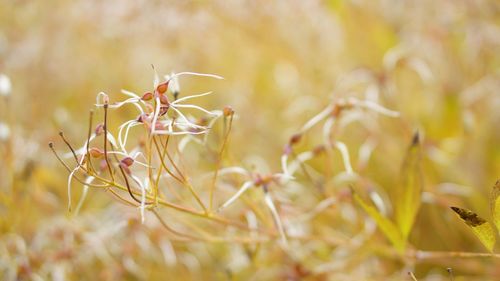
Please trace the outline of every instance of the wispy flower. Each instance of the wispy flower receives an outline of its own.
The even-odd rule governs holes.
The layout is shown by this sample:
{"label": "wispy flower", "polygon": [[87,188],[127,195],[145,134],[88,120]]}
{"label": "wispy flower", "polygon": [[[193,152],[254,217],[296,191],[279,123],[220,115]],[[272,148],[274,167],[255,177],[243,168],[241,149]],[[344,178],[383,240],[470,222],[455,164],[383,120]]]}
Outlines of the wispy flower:
{"label": "wispy flower", "polygon": [[0,74],[0,96],[7,96],[11,94],[12,87],[10,79],[7,75],[3,74]]}

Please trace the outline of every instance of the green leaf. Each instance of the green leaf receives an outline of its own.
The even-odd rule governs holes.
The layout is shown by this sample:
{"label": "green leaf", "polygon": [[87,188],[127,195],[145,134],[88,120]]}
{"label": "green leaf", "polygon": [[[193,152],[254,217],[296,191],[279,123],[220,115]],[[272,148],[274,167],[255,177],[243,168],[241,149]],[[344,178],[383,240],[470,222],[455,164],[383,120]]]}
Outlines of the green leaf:
{"label": "green leaf", "polygon": [[419,210],[421,202],[421,195],[423,188],[423,178],[420,166],[421,155],[420,150],[420,140],[418,132],[416,132],[412,140],[412,142],[406,154],[402,169],[403,179],[402,187],[397,189],[395,199],[395,218],[398,226],[404,239],[407,240],[412,228]]}
{"label": "green leaf", "polygon": [[372,219],[374,219],[379,228],[382,232],[390,241],[397,250],[401,252],[405,249],[406,243],[402,236],[400,232],[394,223],[386,217],[381,214],[375,207],[367,203],[356,193],[352,189],[353,198],[364,210]]}
{"label": "green leaf", "polygon": [[496,226],[498,232],[500,235],[500,180],[497,180],[497,181],[492,190],[490,198],[491,213],[493,218],[493,221]]}
{"label": "green leaf", "polygon": [[487,249],[491,252],[493,252],[493,248],[495,244],[496,240],[495,232],[491,224],[484,219],[480,217],[475,213],[469,210],[456,207],[451,207],[452,210],[459,215],[460,218],[471,228],[473,232],[476,236]]}

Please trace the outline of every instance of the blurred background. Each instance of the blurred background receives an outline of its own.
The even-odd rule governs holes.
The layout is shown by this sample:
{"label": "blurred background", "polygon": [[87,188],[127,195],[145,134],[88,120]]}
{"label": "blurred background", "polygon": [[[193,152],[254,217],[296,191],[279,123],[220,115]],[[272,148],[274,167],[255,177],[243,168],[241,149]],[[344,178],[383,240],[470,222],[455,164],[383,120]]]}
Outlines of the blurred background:
{"label": "blurred background", "polygon": [[[298,255],[291,257],[273,243],[262,243],[259,255],[245,259],[245,247],[229,243],[212,245],[200,242],[186,243],[169,241],[153,216],[141,225],[138,210],[121,205],[104,192],[91,191],[78,217],[67,213],[66,172],[46,146],[62,130],[75,143],[82,144],[86,138],[88,114],[98,92],[104,91],[114,100],[120,99],[121,88],[142,94],[153,87],[153,65],[160,74],[184,71],[212,73],[223,76],[225,80],[181,78],[181,95],[211,90],[216,94],[198,101],[206,108],[221,108],[230,104],[237,114],[228,153],[235,162],[245,163],[264,159],[270,170],[279,170],[282,151],[291,136],[308,120],[337,98],[376,96],[380,104],[402,114],[398,119],[378,117],[374,126],[349,125],[338,137],[348,145],[355,170],[383,195],[396,187],[403,157],[414,131],[418,129],[423,137],[424,200],[410,239],[416,250],[482,252],[486,251],[464,224],[448,208],[454,204],[473,210],[490,220],[488,195],[500,172],[500,3],[494,0],[432,1],[361,0],[337,1],[101,1],[94,0],[18,1],[3,0],[0,4],[0,273],[2,280],[165,280],[166,276],[176,280],[340,280],[410,280],[401,260],[377,254],[375,243],[387,243],[378,232],[358,247],[345,249],[312,241],[295,244]],[[413,269],[418,280],[449,280],[445,268],[454,268],[456,280],[500,280],[499,260],[491,258],[439,258],[415,262]],[[311,223],[316,232],[329,236],[334,230],[351,239],[363,227],[361,222],[347,222],[341,212],[356,212],[358,217],[367,217],[353,202],[347,202],[344,209],[331,207]],[[367,163],[357,163],[359,149],[368,138],[374,142],[373,155]],[[120,110],[110,122],[116,125],[128,115]],[[346,186],[332,184],[331,195],[344,191]],[[316,143],[313,135],[307,137],[305,146]],[[312,163],[316,168],[321,170],[321,163]]]}

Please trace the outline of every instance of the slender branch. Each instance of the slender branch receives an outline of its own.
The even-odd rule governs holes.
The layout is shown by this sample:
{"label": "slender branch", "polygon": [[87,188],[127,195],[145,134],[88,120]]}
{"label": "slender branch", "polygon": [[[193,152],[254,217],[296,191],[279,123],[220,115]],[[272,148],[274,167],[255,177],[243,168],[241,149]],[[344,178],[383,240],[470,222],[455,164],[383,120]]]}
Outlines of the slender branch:
{"label": "slender branch", "polygon": [[233,118],[234,114],[231,114],[229,120],[229,124],[224,136],[223,142],[221,146],[220,151],[218,155],[217,161],[214,174],[210,188],[210,192],[209,199],[210,197],[209,206],[209,210],[212,211],[213,209],[213,199],[215,191],[215,188],[219,170],[221,165],[224,150],[228,141],[229,136],[232,126]]}
{"label": "slender branch", "polygon": [[111,179],[114,181],[114,176],[112,168],[108,158],[107,149],[107,141],[108,143],[107,136],[108,130],[107,121],[107,117],[108,105],[106,102],[104,105],[104,153],[105,161],[109,171]]}
{"label": "slender branch", "polygon": [[89,166],[92,170],[96,170],[95,169],[91,160],[90,154],[89,151],[90,144],[90,140],[92,133],[93,117],[94,111],[92,110],[90,110],[89,117],[88,134],[87,138],[86,153],[87,160],[89,164]]}
{"label": "slender branch", "polygon": [[61,131],[60,130],[59,135],[61,138],[69,148],[71,151],[74,157],[76,162],[79,164],[79,161],[74,149],[73,148],[70,143],[69,143],[65,137],[63,132]]}

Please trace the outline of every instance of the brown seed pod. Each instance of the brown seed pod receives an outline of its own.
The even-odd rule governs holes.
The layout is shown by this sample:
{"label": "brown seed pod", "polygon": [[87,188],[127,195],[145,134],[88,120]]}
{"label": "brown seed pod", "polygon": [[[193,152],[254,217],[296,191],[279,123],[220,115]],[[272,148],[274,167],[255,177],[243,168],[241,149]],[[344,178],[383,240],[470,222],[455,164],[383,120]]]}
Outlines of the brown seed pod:
{"label": "brown seed pod", "polygon": [[147,92],[145,93],[144,93],[141,99],[144,101],[148,101],[152,99],[153,98],[153,94],[151,92]]}
{"label": "brown seed pod", "polygon": [[223,113],[225,117],[229,117],[234,114],[234,109],[233,111],[232,107],[228,106],[225,106],[223,110]]}
{"label": "brown seed pod", "polygon": [[99,168],[102,172],[103,171],[107,170],[107,163],[105,159],[102,159],[99,164]]}
{"label": "brown seed pod", "polygon": [[166,95],[160,94],[159,97],[161,104],[165,105],[169,105],[170,104],[168,99]]}
{"label": "brown seed pod", "polygon": [[134,163],[134,159],[130,157],[126,157],[122,159],[121,162],[122,163],[128,167],[129,167]]}
{"label": "brown seed pod", "polygon": [[120,161],[119,165],[121,169],[123,169],[124,172],[129,175],[131,174],[131,172],[129,168],[129,166],[121,161]]}
{"label": "brown seed pod", "polygon": [[89,149],[89,154],[94,158],[99,158],[103,156],[104,154],[104,152],[98,148],[94,147],[93,147]]}
{"label": "brown seed pod", "polygon": [[95,129],[95,132],[96,136],[99,136],[104,133],[104,125],[105,124],[101,123],[97,125]]}
{"label": "brown seed pod", "polygon": [[317,146],[313,149],[313,153],[314,155],[318,155],[324,152],[325,150],[325,146],[323,145],[319,145]]}
{"label": "brown seed pod", "polygon": [[302,138],[302,134],[298,133],[293,135],[292,136],[289,141],[290,144],[293,145],[297,144],[301,139]]}
{"label": "brown seed pod", "polygon": [[168,85],[169,81],[163,83],[158,85],[156,90],[159,94],[163,94],[167,91],[168,87]]}

